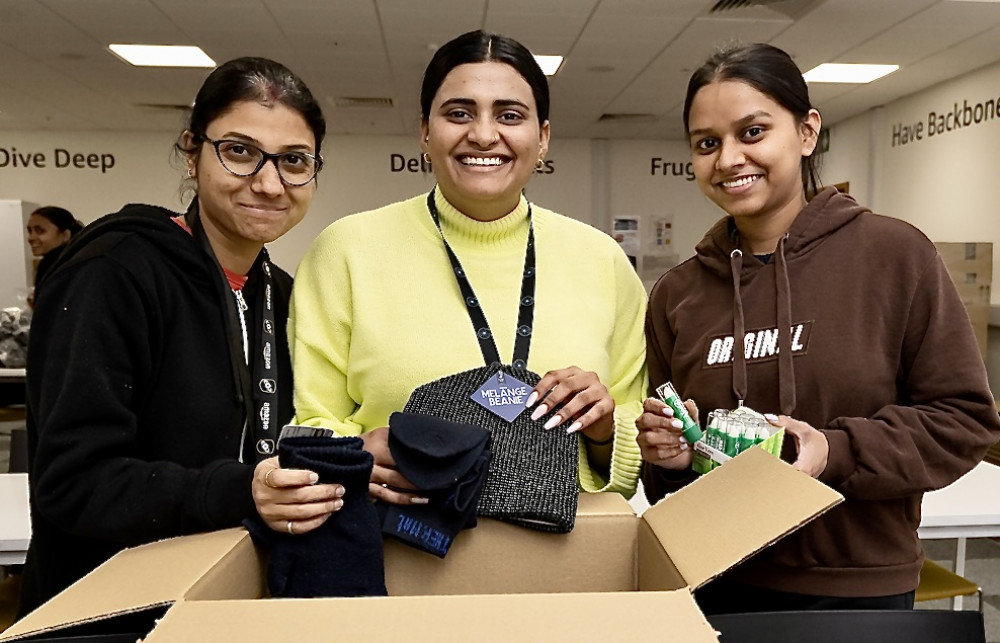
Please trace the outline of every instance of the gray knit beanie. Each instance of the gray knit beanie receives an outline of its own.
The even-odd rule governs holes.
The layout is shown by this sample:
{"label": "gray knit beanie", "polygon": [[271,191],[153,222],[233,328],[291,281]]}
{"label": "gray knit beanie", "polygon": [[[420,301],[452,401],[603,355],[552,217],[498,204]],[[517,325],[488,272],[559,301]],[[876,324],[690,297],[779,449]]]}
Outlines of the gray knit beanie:
{"label": "gray knit beanie", "polygon": [[543,426],[553,412],[534,422],[529,411],[523,412],[510,423],[473,401],[472,397],[489,378],[501,370],[533,387],[541,380],[540,376],[525,369],[495,364],[451,375],[421,386],[414,390],[405,407],[406,412],[420,413],[483,427],[492,432],[493,457],[479,504],[479,515],[542,531],[568,533],[574,526],[578,497],[578,436],[565,432],[569,422],[547,431]]}

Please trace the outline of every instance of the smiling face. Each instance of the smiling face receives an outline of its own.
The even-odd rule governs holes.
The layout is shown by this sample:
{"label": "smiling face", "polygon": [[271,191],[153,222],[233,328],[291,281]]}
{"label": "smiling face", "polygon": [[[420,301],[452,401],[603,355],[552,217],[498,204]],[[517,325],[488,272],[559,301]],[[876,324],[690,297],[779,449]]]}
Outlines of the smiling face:
{"label": "smiling face", "polygon": [[[189,165],[195,172],[200,213],[206,234],[222,265],[241,274],[247,271],[263,245],[280,237],[304,217],[315,191],[316,181],[297,187],[288,186],[281,181],[274,163],[269,160],[254,176],[242,177],[233,175],[223,167],[210,143],[192,144],[191,135],[186,133],[185,148],[198,150],[189,158]],[[315,136],[301,113],[281,103],[262,104],[255,101],[242,101],[233,104],[227,111],[209,123],[204,134],[210,140],[227,139],[244,141],[270,153],[294,151],[316,154]]]}
{"label": "smiling face", "polygon": [[725,80],[708,84],[698,90],[692,101],[688,124],[694,173],[701,192],[738,221],[759,218],[791,222],[806,203],[801,177],[801,158],[810,155],[816,146],[820,120],[817,110],[811,110],[801,123],[792,113],[766,94],[741,81]]}
{"label": "smiling face", "polygon": [[32,214],[29,218],[27,226],[27,240],[33,255],[37,257],[43,256],[55,248],[65,244],[70,240],[71,234],[70,230],[62,230],[46,217],[38,214]]}
{"label": "smiling face", "polygon": [[421,127],[423,151],[429,154],[438,184],[443,196],[460,211],[473,218],[484,221],[500,218],[514,209],[539,160],[548,152],[549,122],[539,123],[535,101],[529,83],[511,66],[496,62],[460,64],[450,71],[435,94],[430,112]]}

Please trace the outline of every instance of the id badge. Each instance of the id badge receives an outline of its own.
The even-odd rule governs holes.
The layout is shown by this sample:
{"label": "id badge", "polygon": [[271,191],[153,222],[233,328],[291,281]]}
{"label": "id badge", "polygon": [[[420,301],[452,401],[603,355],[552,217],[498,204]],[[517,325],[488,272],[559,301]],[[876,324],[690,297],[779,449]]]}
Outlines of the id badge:
{"label": "id badge", "polygon": [[470,399],[506,421],[511,422],[525,410],[525,402],[533,389],[529,385],[502,371],[498,371],[473,393]]}

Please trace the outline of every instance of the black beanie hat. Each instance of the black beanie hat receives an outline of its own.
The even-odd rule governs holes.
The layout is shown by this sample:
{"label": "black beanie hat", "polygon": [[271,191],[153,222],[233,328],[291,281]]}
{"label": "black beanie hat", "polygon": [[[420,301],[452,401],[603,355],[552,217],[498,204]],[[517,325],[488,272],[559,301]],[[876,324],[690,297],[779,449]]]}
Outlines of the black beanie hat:
{"label": "black beanie hat", "polygon": [[398,469],[428,500],[427,504],[398,505],[378,503],[383,533],[442,558],[446,555],[455,537],[463,529],[475,527],[478,504],[487,475],[491,455],[489,431],[483,428],[426,415],[396,412],[390,415],[388,445]]}
{"label": "black beanie hat", "polygon": [[575,520],[578,496],[579,437],[566,432],[567,423],[546,431],[544,424],[552,412],[537,421],[531,420],[529,411],[523,412],[510,423],[474,401],[472,397],[489,378],[499,371],[512,376],[533,387],[542,377],[525,369],[495,364],[447,376],[419,387],[411,395],[403,411],[425,414],[485,428],[492,433],[492,460],[479,504],[479,515],[542,531],[566,533],[572,530]]}

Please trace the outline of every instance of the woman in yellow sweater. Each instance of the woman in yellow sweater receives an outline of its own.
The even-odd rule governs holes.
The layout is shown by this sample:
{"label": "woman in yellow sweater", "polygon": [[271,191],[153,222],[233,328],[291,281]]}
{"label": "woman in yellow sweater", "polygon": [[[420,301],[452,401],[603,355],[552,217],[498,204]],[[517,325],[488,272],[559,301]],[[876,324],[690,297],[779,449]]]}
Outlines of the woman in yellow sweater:
{"label": "woman in yellow sweater", "polygon": [[[634,494],[640,462],[635,425],[645,388],[643,320],[646,294],[626,256],[607,234],[528,202],[522,192],[549,150],[548,81],[527,49],[512,39],[479,31],[465,34],[440,47],[426,69],[421,94],[423,160],[431,164],[438,185],[428,194],[335,221],[314,241],[296,273],[290,324],[297,424],[330,427],[341,435],[360,435],[376,459],[369,491],[375,499],[397,504],[420,503],[424,499],[396,469],[386,444],[390,413],[402,410],[415,388],[447,375],[498,362],[544,375],[526,398],[527,413],[543,427],[578,434],[579,488],[584,491]],[[326,515],[307,520],[297,517],[296,534],[322,523]],[[286,477],[276,470],[268,482],[275,487]]]}

